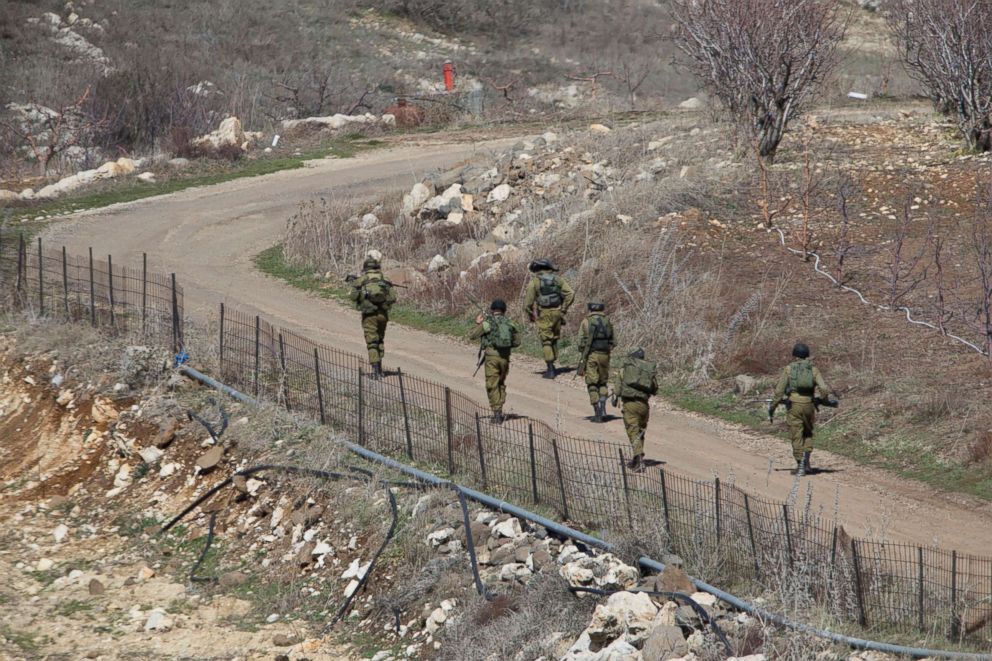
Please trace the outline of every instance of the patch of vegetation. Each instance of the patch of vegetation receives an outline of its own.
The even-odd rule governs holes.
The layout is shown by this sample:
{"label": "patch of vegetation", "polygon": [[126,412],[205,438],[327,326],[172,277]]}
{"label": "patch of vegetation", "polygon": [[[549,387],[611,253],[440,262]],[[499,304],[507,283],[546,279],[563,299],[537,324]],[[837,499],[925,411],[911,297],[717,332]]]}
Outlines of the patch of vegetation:
{"label": "patch of vegetation", "polygon": [[13,644],[23,652],[29,654],[37,653],[40,649],[40,645],[34,634],[24,631],[14,629],[8,625],[4,624],[0,624],[0,636]]}
{"label": "patch of vegetation", "polygon": [[92,611],[92,605],[88,602],[76,599],[72,599],[57,606],[56,612],[63,617],[71,617],[77,614]]}

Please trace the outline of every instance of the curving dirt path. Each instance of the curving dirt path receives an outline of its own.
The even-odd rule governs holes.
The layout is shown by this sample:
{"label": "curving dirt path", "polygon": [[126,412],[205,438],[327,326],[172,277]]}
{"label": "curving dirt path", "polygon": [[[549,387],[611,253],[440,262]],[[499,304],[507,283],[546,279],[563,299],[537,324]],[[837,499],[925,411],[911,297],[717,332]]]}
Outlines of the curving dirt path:
{"label": "curving dirt path", "polygon": [[[260,313],[314,339],[360,354],[365,350],[356,312],[294,289],[255,270],[252,257],[279,240],[286,220],[300,201],[331,191],[350,190],[356,196],[409,187],[431,169],[451,166],[482,150],[495,150],[511,141],[505,140],[487,143],[407,146],[369,153],[353,159],[314,162],[308,168],[196,189],[79,214],[49,229],[50,240],[64,243],[74,252],[83,253],[89,245],[123,263],[137,263],[142,251],[149,253],[149,269],[177,272],[185,290],[186,310],[195,318],[213,318],[221,301]],[[957,494],[934,494],[931,488],[821,451],[814,454],[815,465],[832,471],[812,477],[814,505],[828,515],[837,510],[848,531],[855,535],[942,546],[973,554],[988,554],[992,544],[992,503]],[[732,475],[738,486],[784,501],[793,487],[791,451],[786,442],[674,409],[659,402],[648,430],[647,454],[679,472],[703,479]],[[603,427],[586,421],[589,405],[579,379],[564,378],[552,383],[538,377],[539,363],[515,358],[508,382],[508,408],[514,412],[545,420],[554,419],[559,404],[565,432],[588,437],[626,438],[619,420]],[[472,345],[393,325],[387,336],[387,364],[443,382],[484,402],[481,375],[472,380],[476,352]]]}

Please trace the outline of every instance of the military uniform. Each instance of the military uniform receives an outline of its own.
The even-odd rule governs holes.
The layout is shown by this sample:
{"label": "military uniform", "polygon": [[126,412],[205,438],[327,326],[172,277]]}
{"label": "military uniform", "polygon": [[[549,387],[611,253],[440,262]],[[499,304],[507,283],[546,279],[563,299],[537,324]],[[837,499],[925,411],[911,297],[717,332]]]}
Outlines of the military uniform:
{"label": "military uniform", "polygon": [[[632,447],[633,457],[628,466],[638,470],[643,467],[644,439],[650,413],[649,398],[658,392],[657,378],[654,374],[654,365],[632,354],[625,359],[623,364],[617,373],[613,384],[614,398],[618,397],[622,402],[622,414],[626,432]],[[624,381],[624,375],[627,370],[627,366],[634,361],[638,361],[651,371],[650,384],[646,392],[632,387]],[[643,352],[633,352],[638,353],[643,357]]]}
{"label": "military uniform", "polygon": [[[541,261],[549,266],[531,269],[534,274],[527,286],[524,301],[524,310],[528,317],[536,321],[539,337],[542,343],[544,359],[548,366],[547,376],[552,379],[555,373],[554,364],[558,359],[558,342],[561,336],[561,328],[566,314],[574,301],[575,294],[570,284],[565,279],[555,274],[549,262]],[[556,295],[558,301],[543,305],[542,276],[548,279],[553,276],[555,285],[560,291],[560,297]],[[536,316],[534,311],[535,305],[537,309]]]}
{"label": "military uniform", "polygon": [[600,309],[591,310],[587,317],[580,322],[578,347],[583,359],[579,367],[584,376],[591,404],[594,408],[594,420],[600,422],[605,416],[605,405],[608,393],[610,357],[614,344],[614,330],[611,322],[603,312],[601,304],[591,304],[589,308],[596,307]]}
{"label": "military uniform", "polygon": [[384,355],[384,338],[389,318],[389,310],[396,301],[395,289],[391,286],[387,286],[386,299],[383,303],[378,304],[368,300],[366,293],[366,287],[370,282],[377,281],[386,282],[383,274],[377,263],[366,263],[363,275],[351,281],[351,287],[350,298],[361,313],[361,323],[367,347],[369,361],[372,366],[376,376],[381,376],[381,365]]}
{"label": "military uniform", "polygon": [[[784,368],[780,376],[772,403],[769,409],[769,416],[773,415],[779,402],[786,399],[787,413],[786,417],[794,456],[797,463],[797,470],[801,475],[810,470],[809,458],[813,448],[812,440],[816,413],[816,406],[814,402],[815,391],[817,387],[823,397],[835,397],[834,392],[826,383],[817,367],[810,365],[808,358],[798,358]],[[800,387],[796,382],[796,376],[799,369],[811,369],[813,387]]]}
{"label": "military uniform", "polygon": [[[503,316],[503,312],[493,311],[492,315],[486,318],[471,331],[470,338],[480,340],[480,348],[483,352],[483,362],[486,392],[494,421],[498,423],[503,422],[503,409],[506,399],[506,388],[505,384],[509,370],[512,348],[498,348],[493,345],[493,336],[496,329],[494,316]],[[515,339],[517,335],[516,328],[510,321]]]}

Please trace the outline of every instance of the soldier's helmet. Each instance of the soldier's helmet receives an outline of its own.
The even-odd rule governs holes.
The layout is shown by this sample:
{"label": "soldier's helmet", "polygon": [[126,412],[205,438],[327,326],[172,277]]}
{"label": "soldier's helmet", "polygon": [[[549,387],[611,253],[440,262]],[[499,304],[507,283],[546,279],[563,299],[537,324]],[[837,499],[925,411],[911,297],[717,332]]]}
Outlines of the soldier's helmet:
{"label": "soldier's helmet", "polygon": [[792,356],[800,359],[804,359],[809,358],[810,354],[810,350],[808,346],[804,343],[799,342],[795,344],[792,350]]}
{"label": "soldier's helmet", "polygon": [[380,261],[372,257],[367,257],[363,263],[363,270],[367,271],[380,269]]}
{"label": "soldier's helmet", "polygon": [[591,301],[587,303],[587,309],[591,312],[601,312],[605,310],[605,304],[601,302],[597,301]]}
{"label": "soldier's helmet", "polygon": [[529,266],[529,270],[532,272],[536,272],[542,270],[558,271],[550,259],[543,258],[532,261]]}
{"label": "soldier's helmet", "polygon": [[501,299],[495,299],[491,302],[490,309],[492,311],[499,311],[505,313],[507,309],[507,305],[505,301]]}
{"label": "soldier's helmet", "polygon": [[645,356],[644,348],[639,347],[634,349],[630,352],[629,357],[641,360],[643,360]]}

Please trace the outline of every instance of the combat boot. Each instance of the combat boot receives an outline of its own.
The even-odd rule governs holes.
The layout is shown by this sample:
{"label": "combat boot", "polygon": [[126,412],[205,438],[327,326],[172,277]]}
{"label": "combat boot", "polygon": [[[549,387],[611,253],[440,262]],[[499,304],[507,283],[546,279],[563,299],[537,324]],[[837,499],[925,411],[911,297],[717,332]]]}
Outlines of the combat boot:
{"label": "combat boot", "polygon": [[805,451],[803,457],[802,466],[804,474],[812,474],[813,470],[811,467],[810,460],[811,452]]}
{"label": "combat boot", "polygon": [[542,376],[546,379],[556,379],[557,371],[553,361],[546,361],[546,365],[547,367],[545,372]]}
{"label": "combat boot", "polygon": [[607,417],[606,408],[606,404],[607,398],[604,396],[600,396],[598,404],[599,410],[599,414],[602,422],[605,422]]}
{"label": "combat boot", "polygon": [[492,420],[493,424],[500,425],[505,421],[505,417],[502,411],[494,411],[493,413]]}
{"label": "combat boot", "polygon": [[373,380],[380,380],[383,378],[383,374],[381,366],[381,361],[376,363],[372,363],[372,374],[370,375]]}
{"label": "combat boot", "polygon": [[603,422],[603,419],[599,404],[598,402],[593,405],[594,414],[591,420],[596,423],[600,423]]}
{"label": "combat boot", "polygon": [[806,471],[805,468],[804,460],[796,459],[797,467],[794,474],[798,477],[803,477]]}
{"label": "combat boot", "polygon": [[643,472],[645,469],[643,462],[643,454],[636,454],[627,464],[627,468],[634,472]]}

